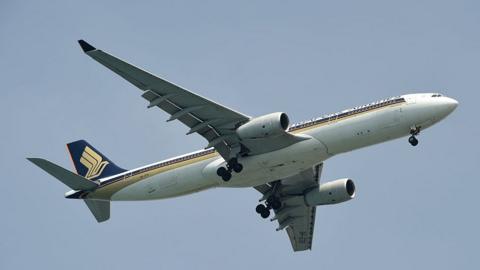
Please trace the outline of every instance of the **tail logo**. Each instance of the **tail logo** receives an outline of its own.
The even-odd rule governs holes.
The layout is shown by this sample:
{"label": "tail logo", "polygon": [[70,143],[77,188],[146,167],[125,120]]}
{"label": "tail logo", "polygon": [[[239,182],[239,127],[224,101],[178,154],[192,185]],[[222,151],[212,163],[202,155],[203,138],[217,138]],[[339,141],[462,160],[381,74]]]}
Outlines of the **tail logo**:
{"label": "tail logo", "polygon": [[91,179],[96,177],[102,174],[102,173],[105,168],[109,163],[108,161],[104,161],[100,155],[90,148],[91,147],[86,146],[84,150],[80,159],[80,161],[88,170],[85,176],[87,179]]}

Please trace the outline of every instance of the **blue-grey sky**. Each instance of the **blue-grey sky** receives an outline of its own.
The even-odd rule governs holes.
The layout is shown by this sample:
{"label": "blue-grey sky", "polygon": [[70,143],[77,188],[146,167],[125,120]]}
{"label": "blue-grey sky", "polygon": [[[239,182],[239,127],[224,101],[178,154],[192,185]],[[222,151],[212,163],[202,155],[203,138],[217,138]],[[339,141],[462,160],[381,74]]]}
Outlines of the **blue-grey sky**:
{"label": "blue-grey sky", "polygon": [[[426,269],[477,269],[479,252],[478,174],[480,129],[477,121],[480,83],[480,4],[476,1],[146,1],[21,1],[5,0],[0,2],[0,69],[1,83],[0,112],[1,124],[0,157],[2,192],[0,198],[0,269],[187,269]],[[165,123],[168,115],[157,109],[147,109],[140,91],[82,53],[76,42],[81,37],[96,46],[225,105],[252,116],[283,110],[295,122],[395,95],[426,91],[441,92],[460,101],[460,107],[444,121],[421,134],[419,147],[412,148],[405,138],[335,157],[325,163],[322,181],[351,176],[356,182],[358,194],[354,200],[340,205],[320,207],[317,212],[313,251],[293,254],[286,232],[275,232],[276,224],[260,219],[254,210],[259,196],[254,189],[217,189],[169,200],[113,203],[111,220],[98,225],[82,201],[63,199],[66,187],[25,160],[26,156],[40,156],[72,169],[64,143],[85,138],[122,167],[132,168],[204,147],[207,143],[198,135],[183,136],[188,129],[179,123]]]}

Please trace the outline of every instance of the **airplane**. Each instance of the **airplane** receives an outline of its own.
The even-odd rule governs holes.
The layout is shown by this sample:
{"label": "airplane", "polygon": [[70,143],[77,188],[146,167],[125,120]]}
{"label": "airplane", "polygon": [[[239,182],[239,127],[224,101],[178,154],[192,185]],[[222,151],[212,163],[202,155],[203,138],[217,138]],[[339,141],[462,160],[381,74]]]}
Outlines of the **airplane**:
{"label": "airplane", "polygon": [[66,198],[83,200],[99,223],[110,219],[110,201],[156,200],[185,195],[216,187],[235,188],[254,187],[261,195],[255,210],[265,220],[273,213],[272,221],[278,221],[277,231],[286,230],[294,251],[311,250],[317,206],[336,204],[348,201],[355,197],[355,184],[350,177],[323,183],[319,182],[324,162],[333,156],[376,144],[407,136],[410,144],[416,147],[419,133],[437,123],[454,111],[458,104],[456,100],[438,93],[419,93],[396,96],[291,125],[285,112],[277,112],[255,117],[251,117],[221,105],[147,72],[91,45],[83,40],[78,40],[82,51],[141,90],[141,96],[149,102],[148,108],[158,107],[170,115],[167,121],[179,120],[189,128],[187,135],[196,133],[208,140],[205,149],[130,170],[121,168],[84,140],[68,143],[67,147],[76,172],[72,172],[42,158],[26,158],[72,189],[65,194]]}

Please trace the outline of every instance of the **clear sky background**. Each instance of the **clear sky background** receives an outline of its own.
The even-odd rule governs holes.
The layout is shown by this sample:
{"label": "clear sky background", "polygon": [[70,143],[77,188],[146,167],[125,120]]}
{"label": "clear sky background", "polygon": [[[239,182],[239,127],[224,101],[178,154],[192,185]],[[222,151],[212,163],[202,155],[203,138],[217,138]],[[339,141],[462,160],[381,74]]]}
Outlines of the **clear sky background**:
{"label": "clear sky background", "polygon": [[[479,125],[478,112],[480,81],[480,5],[478,1],[147,1],[24,1],[2,0],[0,4],[0,117],[1,121],[0,160],[2,191],[0,197],[0,269],[386,269],[478,269],[480,220],[478,206]],[[260,195],[254,189],[217,189],[171,200],[139,202],[113,202],[111,220],[98,225],[83,202],[62,198],[68,188],[27,161],[26,156],[44,157],[72,170],[64,143],[85,138],[122,167],[132,168],[202,148],[207,144],[199,135],[184,136],[187,130],[181,123],[164,123],[168,116],[159,109],[146,109],[147,102],[140,97],[140,91],[82,53],[76,41],[80,38],[169,80],[246,114],[254,116],[284,110],[296,122],[391,96],[415,92],[440,92],[459,100],[460,105],[450,117],[419,136],[420,145],[412,148],[405,138],[335,157],[325,163],[322,182],[349,176],[357,182],[357,197],[348,203],[318,208],[312,252],[293,253],[286,232],[275,232],[277,224],[261,219],[254,210]]]}

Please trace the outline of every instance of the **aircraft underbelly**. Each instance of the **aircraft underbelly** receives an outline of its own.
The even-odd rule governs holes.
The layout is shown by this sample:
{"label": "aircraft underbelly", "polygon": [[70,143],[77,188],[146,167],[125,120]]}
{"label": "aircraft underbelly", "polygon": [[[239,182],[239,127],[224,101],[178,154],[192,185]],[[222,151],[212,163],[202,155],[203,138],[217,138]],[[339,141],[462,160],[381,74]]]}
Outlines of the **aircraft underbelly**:
{"label": "aircraft underbelly", "polygon": [[216,170],[221,163],[217,163],[213,162],[204,169],[203,173],[205,177],[217,179],[219,187],[250,187],[270,182],[293,175],[325,160],[329,157],[325,147],[322,143],[314,138],[306,140],[279,150],[259,155],[252,156],[240,159],[239,162],[244,165],[244,170],[238,174],[233,173],[231,181],[225,182],[216,175]]}
{"label": "aircraft underbelly", "polygon": [[192,193],[216,186],[216,181],[211,179],[206,179],[201,173],[203,167],[214,159],[214,158],[199,162],[155,175],[121,189],[112,195],[111,200],[151,200],[175,197]]}
{"label": "aircraft underbelly", "polygon": [[216,173],[218,168],[225,165],[225,161],[220,157],[213,158],[189,165],[164,173],[156,175],[124,188],[113,195],[111,200],[147,200],[167,198],[183,195],[214,187],[250,187],[270,182],[293,175],[325,160],[334,155],[407,135],[410,127],[415,123],[424,121],[410,112],[411,108],[404,106],[396,106],[389,109],[356,117],[307,131],[303,135],[312,137],[310,139],[296,143],[282,149],[263,154],[240,158],[239,162],[243,164],[244,170],[240,173],[233,173],[230,181],[224,182]]}
{"label": "aircraft underbelly", "polygon": [[221,158],[213,158],[153,176],[136,183],[128,186],[118,191],[112,195],[111,200],[150,200],[161,199],[184,195],[215,187],[250,187],[266,183],[293,175],[323,161],[329,157],[325,147],[317,140],[312,138],[282,149],[268,153],[239,159],[239,162],[243,164],[244,170],[239,174],[233,173],[231,181],[225,182],[216,174],[216,170],[221,166],[225,166],[225,161]]}

